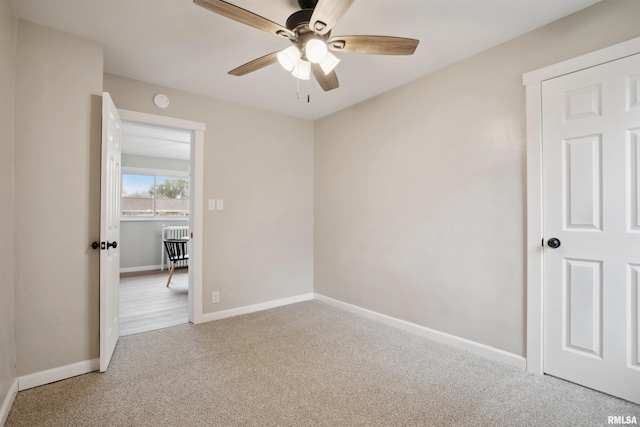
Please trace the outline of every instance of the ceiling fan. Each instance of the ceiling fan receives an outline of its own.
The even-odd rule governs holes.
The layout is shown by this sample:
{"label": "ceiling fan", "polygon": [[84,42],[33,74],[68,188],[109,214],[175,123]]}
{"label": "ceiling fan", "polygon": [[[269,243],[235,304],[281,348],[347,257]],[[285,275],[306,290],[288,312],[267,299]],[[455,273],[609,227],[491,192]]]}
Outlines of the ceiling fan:
{"label": "ceiling fan", "polygon": [[218,14],[252,27],[289,39],[293,45],[283,50],[268,54],[229,71],[231,75],[242,76],[278,62],[295,77],[302,80],[309,80],[312,73],[324,91],[329,91],[339,87],[338,79],[334,69],[340,60],[329,51],[387,55],[412,55],[420,40],[399,37],[367,35],[345,36],[331,36],[331,30],[355,0],[297,0],[301,9],[289,16],[284,27],[261,16],[222,0],[193,0],[195,4]]}

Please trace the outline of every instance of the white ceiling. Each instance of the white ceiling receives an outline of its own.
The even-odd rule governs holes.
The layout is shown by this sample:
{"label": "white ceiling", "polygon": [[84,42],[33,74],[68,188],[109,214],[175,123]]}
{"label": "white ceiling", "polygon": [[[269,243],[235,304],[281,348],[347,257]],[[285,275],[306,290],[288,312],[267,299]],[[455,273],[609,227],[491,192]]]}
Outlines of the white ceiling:
{"label": "white ceiling", "polygon": [[[420,44],[413,56],[380,56],[343,53],[335,54],[342,60],[336,69],[341,88],[324,93],[315,81],[301,82],[297,99],[297,80],[276,64],[242,77],[228,76],[229,70],[264,55],[288,47],[287,40],[222,17],[195,5],[189,0],[12,0],[16,15],[20,18],[97,40],[105,45],[105,71],[110,73],[306,119],[316,119],[397,87],[593,4],[601,0],[357,0],[332,30],[332,35],[388,35],[420,39]],[[297,0],[227,0],[284,26],[288,16],[298,9]]]}

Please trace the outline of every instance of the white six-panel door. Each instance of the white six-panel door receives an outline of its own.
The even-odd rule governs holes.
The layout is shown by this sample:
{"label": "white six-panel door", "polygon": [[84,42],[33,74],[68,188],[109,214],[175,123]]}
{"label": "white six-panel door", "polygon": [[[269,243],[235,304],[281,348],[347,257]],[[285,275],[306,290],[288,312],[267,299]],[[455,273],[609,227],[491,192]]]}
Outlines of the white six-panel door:
{"label": "white six-panel door", "polygon": [[121,131],[121,121],[117,110],[109,94],[105,92],[103,96],[102,127],[101,197],[100,298],[100,372],[106,371],[119,337],[119,307],[120,261],[119,254],[120,230],[119,225],[120,203]]}
{"label": "white six-panel door", "polygon": [[542,82],[543,179],[544,267],[544,372],[629,400],[640,403],[640,280],[640,98],[640,54]]}

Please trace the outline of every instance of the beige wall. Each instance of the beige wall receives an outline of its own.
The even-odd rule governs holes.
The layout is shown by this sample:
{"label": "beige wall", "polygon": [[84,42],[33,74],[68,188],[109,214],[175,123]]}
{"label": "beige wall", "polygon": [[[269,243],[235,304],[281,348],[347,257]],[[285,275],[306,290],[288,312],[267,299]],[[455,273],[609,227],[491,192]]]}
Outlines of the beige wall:
{"label": "beige wall", "polygon": [[[104,78],[104,90],[110,93],[117,107],[125,109],[206,123],[204,148],[204,199],[224,199],[224,211],[207,211],[205,202],[203,248],[203,309],[205,313],[245,306],[312,292],[313,288],[313,132],[311,122],[245,107],[189,93],[112,75],[106,74]],[[153,106],[152,97],[158,93],[165,93],[172,100],[166,111]],[[211,304],[212,291],[220,291],[220,304]]]}
{"label": "beige wall", "polygon": [[[120,264],[121,272],[134,271],[138,269],[141,271],[158,269],[161,264],[161,257],[160,250],[162,243],[162,230],[164,226],[188,226],[188,220],[175,220],[162,222],[150,220],[137,220],[133,221],[121,221],[120,225],[121,229],[120,242]],[[164,264],[166,269],[167,263],[165,258]]]}
{"label": "beige wall", "polygon": [[[17,21],[15,17],[9,0],[0,0],[0,224],[4,226],[3,240],[0,246],[0,406],[4,400],[16,377],[15,358],[15,337],[14,333],[15,315],[14,305],[13,232],[13,171],[14,149],[14,92],[15,70],[15,56],[17,29]],[[2,420],[0,415],[0,425]]]}
{"label": "beige wall", "polygon": [[98,357],[99,285],[98,253],[90,248],[90,242],[99,238],[99,203],[100,116],[103,67],[103,47],[96,42],[21,20],[19,24],[16,70],[15,135],[15,191],[16,309],[18,374],[23,375]]}
{"label": "beige wall", "polygon": [[638,36],[640,36],[640,0],[608,0],[402,87],[315,122],[315,292],[362,307],[520,355],[525,355],[525,101],[521,74]]}

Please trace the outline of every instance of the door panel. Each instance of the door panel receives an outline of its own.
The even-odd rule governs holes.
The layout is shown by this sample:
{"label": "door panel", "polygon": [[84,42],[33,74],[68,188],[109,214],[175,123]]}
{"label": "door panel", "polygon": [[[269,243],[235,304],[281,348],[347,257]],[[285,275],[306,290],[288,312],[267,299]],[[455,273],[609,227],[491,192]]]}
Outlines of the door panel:
{"label": "door panel", "polygon": [[544,372],[611,394],[640,403],[640,385],[638,305],[638,267],[640,263],[640,230],[638,182],[640,113],[638,86],[640,54],[546,81],[542,84],[544,228],[545,242],[555,237],[562,243],[555,249],[545,245],[543,258],[544,272]]}
{"label": "door panel", "polygon": [[601,357],[602,315],[602,287],[601,262],[580,260],[565,259],[565,277],[564,288],[566,305],[563,309],[567,315],[564,320],[565,340],[566,347],[591,356]]}
{"label": "door panel", "polygon": [[566,92],[564,95],[564,113],[563,117],[564,121],[570,120],[574,120],[591,117],[596,117],[601,115],[601,86],[598,84],[595,85]]}
{"label": "door panel", "polygon": [[640,233],[640,175],[638,171],[638,166],[640,163],[640,152],[639,148],[640,134],[640,129],[634,129],[629,131],[627,137],[628,143],[627,156],[628,160],[627,165],[627,186],[629,189],[627,200],[628,208],[628,232]]}
{"label": "door panel", "polygon": [[628,265],[628,298],[630,303],[630,307],[628,319],[630,344],[629,355],[629,365],[637,369],[640,369],[640,291],[639,287],[640,285],[640,265]]}
{"label": "door panel", "polygon": [[589,230],[601,230],[602,226],[601,221],[602,201],[600,195],[600,190],[602,185],[601,166],[601,135],[590,135],[590,136],[574,138],[563,141],[565,162],[563,170],[564,174],[563,179],[566,186],[565,191],[566,196],[564,209],[566,213],[565,227],[570,229]]}
{"label": "door panel", "polygon": [[640,73],[633,73],[628,75],[626,81],[627,85],[626,86],[627,97],[626,95],[627,104],[626,105],[627,111],[635,110],[640,112]]}

